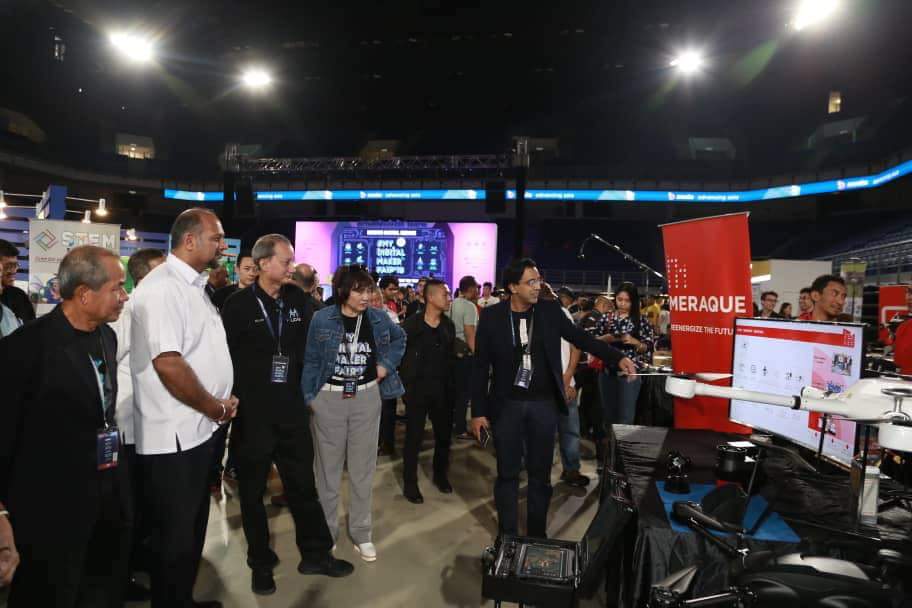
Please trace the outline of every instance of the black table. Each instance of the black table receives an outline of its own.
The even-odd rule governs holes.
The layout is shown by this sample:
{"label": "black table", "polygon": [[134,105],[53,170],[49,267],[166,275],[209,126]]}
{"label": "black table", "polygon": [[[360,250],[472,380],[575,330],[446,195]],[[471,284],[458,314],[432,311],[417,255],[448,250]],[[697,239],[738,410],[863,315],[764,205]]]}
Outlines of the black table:
{"label": "black table", "polygon": [[[654,481],[664,479],[664,458],[669,450],[676,449],[694,461],[689,475],[691,483],[715,483],[716,445],[740,437],[711,431],[684,430],[641,426],[615,425],[608,466],[627,475],[638,513],[625,532],[619,568],[609,594],[609,605],[632,607],[645,606],[651,586],[675,571],[700,562],[702,566],[692,588],[699,595],[719,592],[727,587],[729,560],[719,549],[690,532],[679,532],[671,528]],[[770,451],[763,466],[759,492],[785,518],[795,517],[810,522],[846,530],[855,528],[848,472],[813,473],[799,468],[788,458]],[[797,544],[748,540],[747,545],[751,550],[773,550],[785,552],[795,549],[812,550],[850,559],[870,550],[877,543],[859,540],[855,549],[851,549],[852,540],[815,526],[790,523],[803,543]],[[907,511],[895,509],[882,515],[878,528],[862,530],[867,534],[878,536],[886,542],[908,542],[912,517]]]}

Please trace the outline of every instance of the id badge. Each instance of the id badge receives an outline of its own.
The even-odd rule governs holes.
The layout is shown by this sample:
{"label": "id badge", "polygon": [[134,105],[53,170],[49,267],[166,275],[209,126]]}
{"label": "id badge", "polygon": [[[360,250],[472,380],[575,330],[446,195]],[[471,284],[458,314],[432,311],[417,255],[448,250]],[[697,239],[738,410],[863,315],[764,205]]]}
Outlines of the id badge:
{"label": "id badge", "polygon": [[343,393],[342,398],[347,399],[355,397],[357,393],[357,379],[345,379],[343,386]]}
{"label": "id badge", "polygon": [[106,429],[101,429],[97,431],[97,470],[101,471],[117,467],[120,442],[119,430],[115,427],[111,427]]}
{"label": "id badge", "polygon": [[532,375],[532,369],[526,368],[521,366],[518,370],[514,382],[514,386],[524,389],[529,389],[531,383]]}
{"label": "id badge", "polygon": [[288,378],[289,360],[288,356],[278,355],[274,355],[272,358],[271,375],[271,383],[286,383]]}

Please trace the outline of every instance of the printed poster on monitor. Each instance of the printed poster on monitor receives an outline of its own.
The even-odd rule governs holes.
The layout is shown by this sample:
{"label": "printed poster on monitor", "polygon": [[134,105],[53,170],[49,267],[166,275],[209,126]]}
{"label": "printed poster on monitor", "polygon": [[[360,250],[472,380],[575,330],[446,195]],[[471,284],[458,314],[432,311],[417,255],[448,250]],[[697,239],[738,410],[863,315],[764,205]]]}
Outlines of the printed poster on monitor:
{"label": "printed poster on monitor", "polygon": [[102,247],[120,255],[120,225],[78,222],[58,220],[30,220],[29,227],[29,298],[36,307],[36,313],[40,316],[52,310],[61,300],[57,273],[61,260],[72,248],[82,245],[94,245]]}

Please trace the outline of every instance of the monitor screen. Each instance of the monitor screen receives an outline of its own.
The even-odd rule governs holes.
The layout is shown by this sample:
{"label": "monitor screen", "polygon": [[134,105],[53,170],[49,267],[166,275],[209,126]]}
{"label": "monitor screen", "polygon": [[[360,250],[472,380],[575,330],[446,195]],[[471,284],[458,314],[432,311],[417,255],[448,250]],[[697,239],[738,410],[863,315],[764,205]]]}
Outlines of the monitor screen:
{"label": "monitor screen", "polygon": [[[738,318],[735,322],[735,331],[732,386],[787,396],[798,395],[803,387],[808,386],[831,392],[842,392],[859,380],[863,356],[862,325],[836,324],[753,318]],[[819,447],[823,415],[788,408],[732,399],[730,409],[730,420],[761,430],[771,432],[814,451]],[[850,465],[856,445],[856,424],[842,419],[827,419],[823,444],[823,455],[845,465]]]}
{"label": "monitor screen", "polygon": [[296,223],[295,255],[297,263],[305,262],[314,266],[322,279],[326,279],[341,265],[362,264],[381,275],[396,275],[402,286],[414,284],[420,277],[433,277],[441,279],[453,287],[463,276],[471,275],[480,283],[494,280],[496,272],[497,225],[493,223],[471,223],[382,221],[340,222],[301,221]]}

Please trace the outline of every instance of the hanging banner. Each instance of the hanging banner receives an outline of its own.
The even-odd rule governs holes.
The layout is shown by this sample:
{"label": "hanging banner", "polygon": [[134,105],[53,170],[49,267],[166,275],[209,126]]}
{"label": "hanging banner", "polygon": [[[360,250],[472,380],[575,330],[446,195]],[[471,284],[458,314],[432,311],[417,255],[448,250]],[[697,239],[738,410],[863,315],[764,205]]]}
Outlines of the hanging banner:
{"label": "hanging banner", "polygon": [[[682,373],[712,372],[731,373],[732,367],[735,317],[751,317],[752,303],[748,213],[739,213],[661,225],[665,252],[670,312],[673,370]],[[729,400],[704,397],[689,400],[675,399],[675,428],[710,429],[726,432],[749,433],[751,428],[729,422]],[[718,383],[730,386],[730,380]]]}
{"label": "hanging banner", "polygon": [[57,273],[61,261],[68,251],[80,245],[95,245],[109,250],[120,256],[120,225],[78,222],[57,220],[29,220],[29,299],[37,305],[36,312],[39,316],[51,311],[61,300]]}
{"label": "hanging banner", "polygon": [[892,343],[891,330],[895,331],[899,324],[911,313],[907,303],[907,295],[912,286],[906,285],[884,285],[879,288],[878,303],[878,336],[880,343],[886,345]]}
{"label": "hanging banner", "polygon": [[847,295],[844,309],[844,313],[852,317],[852,321],[858,323],[862,321],[863,299],[864,285],[867,263],[862,261],[854,260],[841,263],[840,273],[846,283]]}

